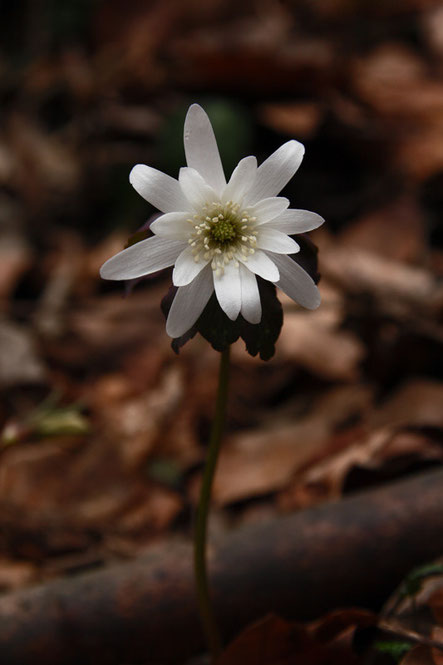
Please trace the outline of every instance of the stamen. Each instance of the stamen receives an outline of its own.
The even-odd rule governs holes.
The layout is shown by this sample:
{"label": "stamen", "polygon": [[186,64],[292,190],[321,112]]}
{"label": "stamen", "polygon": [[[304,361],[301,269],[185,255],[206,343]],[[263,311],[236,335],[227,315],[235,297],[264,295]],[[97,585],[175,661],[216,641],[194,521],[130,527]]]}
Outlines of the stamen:
{"label": "stamen", "polygon": [[226,266],[233,260],[235,268],[240,266],[238,256],[245,263],[249,255],[254,254],[257,241],[257,233],[254,229],[256,218],[250,217],[247,209],[241,211],[240,204],[230,200],[224,203],[214,201],[202,205],[201,214],[194,215],[192,219],[187,220],[193,227],[188,240],[195,262],[199,262],[201,257],[210,263],[212,269],[219,276],[223,275]]}

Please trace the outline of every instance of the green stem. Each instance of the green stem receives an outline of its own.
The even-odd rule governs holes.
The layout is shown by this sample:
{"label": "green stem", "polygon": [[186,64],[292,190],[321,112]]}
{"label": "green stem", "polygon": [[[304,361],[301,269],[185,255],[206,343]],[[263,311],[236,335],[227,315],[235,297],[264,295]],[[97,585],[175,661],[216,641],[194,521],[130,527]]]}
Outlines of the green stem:
{"label": "green stem", "polygon": [[222,352],[220,360],[218,384],[215,412],[200,493],[199,503],[197,507],[194,540],[194,565],[199,611],[208,646],[214,660],[220,654],[222,646],[215,616],[210,597],[207,572],[206,555],[207,525],[212,486],[223,432],[225,424],[229,377],[229,366],[230,346]]}

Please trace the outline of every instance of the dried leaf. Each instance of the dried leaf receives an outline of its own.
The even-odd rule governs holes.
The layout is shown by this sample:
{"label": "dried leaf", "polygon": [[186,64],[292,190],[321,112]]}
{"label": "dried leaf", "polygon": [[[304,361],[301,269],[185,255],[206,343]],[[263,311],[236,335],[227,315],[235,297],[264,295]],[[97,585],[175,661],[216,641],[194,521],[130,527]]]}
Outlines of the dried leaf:
{"label": "dried leaf", "polygon": [[228,647],[217,661],[217,665],[242,665],[246,662],[251,665],[290,665],[296,662],[294,658],[296,648],[307,641],[307,636],[302,628],[294,628],[287,622],[275,616],[271,615],[248,628],[232,643]]}
{"label": "dried leaf", "polygon": [[317,461],[328,451],[330,444],[330,433],[334,426],[360,410],[367,408],[371,392],[366,388],[344,387],[333,390],[315,404],[307,415],[297,421],[271,425],[267,428],[262,427],[261,431],[243,432],[227,441],[222,449],[214,483],[213,498],[216,503],[223,504],[274,491],[284,486],[296,472]]}
{"label": "dried leaf", "polygon": [[401,661],[401,665],[437,665],[435,660],[433,658],[432,651],[429,647],[420,645],[413,648]]}
{"label": "dried leaf", "polygon": [[44,384],[46,381],[46,371],[43,360],[38,355],[35,340],[33,339],[31,331],[27,328],[14,323],[4,320],[0,322],[0,385],[4,387],[9,387],[26,384],[33,384],[37,383]]}
{"label": "dried leaf", "polygon": [[423,216],[415,198],[407,194],[398,199],[390,202],[387,206],[370,212],[348,226],[344,230],[340,235],[340,243],[344,243],[348,246],[353,247],[398,261],[412,262],[421,260],[425,251],[425,226]]}
{"label": "dried leaf", "polygon": [[261,115],[265,123],[280,133],[290,136],[305,138],[311,138],[317,131],[319,125],[323,118],[324,111],[320,105],[316,103],[287,103],[283,104],[271,104],[263,106],[261,110]]}
{"label": "dried leaf", "polygon": [[242,665],[246,663],[253,665],[296,665],[301,662],[305,665],[317,665],[330,663],[355,664],[359,661],[352,649],[351,637],[356,627],[373,625],[375,619],[373,614],[367,611],[352,608],[348,610],[339,610],[324,617],[309,625],[286,621],[274,615],[268,616],[245,629],[227,648],[217,661],[217,665]]}
{"label": "dried leaf", "polygon": [[284,324],[277,348],[277,360],[284,361],[289,358],[319,376],[334,380],[353,381],[359,376],[359,366],[365,355],[365,348],[354,334],[341,328],[345,313],[340,295],[327,284],[323,284],[322,293],[322,306],[314,312],[308,312],[295,308],[293,302],[286,297],[282,296],[284,307]]}

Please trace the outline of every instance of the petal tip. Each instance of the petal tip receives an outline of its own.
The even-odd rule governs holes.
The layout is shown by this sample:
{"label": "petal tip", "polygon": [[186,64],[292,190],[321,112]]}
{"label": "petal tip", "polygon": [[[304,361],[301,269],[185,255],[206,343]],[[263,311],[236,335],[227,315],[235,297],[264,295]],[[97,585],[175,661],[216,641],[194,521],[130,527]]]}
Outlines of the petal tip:
{"label": "petal tip", "polygon": [[142,168],[143,168],[147,165],[140,164],[136,164],[131,170],[129,174],[129,181],[134,187],[134,181],[137,176]]}
{"label": "petal tip", "polygon": [[305,152],[305,146],[299,141],[295,139],[291,139],[288,143],[291,147],[302,154],[306,153]]}
{"label": "petal tip", "polygon": [[224,310],[229,319],[233,321],[236,321],[240,313],[240,310],[236,311],[229,311]]}
{"label": "petal tip", "polygon": [[107,280],[116,280],[115,276],[113,276],[112,268],[108,265],[110,260],[114,257],[110,257],[112,258],[107,260],[101,267],[99,271],[99,274],[102,279]]}
{"label": "petal tip", "polygon": [[168,336],[174,339],[180,336],[180,331],[175,328],[170,322],[168,317],[166,324],[166,332]]}
{"label": "petal tip", "polygon": [[242,315],[248,322],[249,323],[253,325],[257,325],[261,322],[262,318],[262,311],[260,307],[260,311],[257,313],[252,315],[248,313],[247,317],[242,311]]}
{"label": "petal tip", "polygon": [[173,286],[178,287],[186,286],[188,284],[193,280],[188,280],[179,273],[176,266],[175,265],[172,274],[172,282]]}
{"label": "petal tip", "polygon": [[311,310],[315,310],[320,306],[321,302],[321,296],[320,292],[316,286],[316,291],[315,295],[310,302],[304,305],[305,308]]}
{"label": "petal tip", "polygon": [[196,103],[192,103],[194,104],[191,104],[188,110],[188,113],[192,112],[193,113],[198,112],[202,112],[206,114],[203,108],[200,104]]}
{"label": "petal tip", "polygon": [[185,120],[184,129],[184,136],[185,140],[189,138],[188,129],[189,131],[189,125],[196,120],[200,119],[201,120],[209,121],[209,118],[206,112],[201,105],[193,102],[188,109]]}

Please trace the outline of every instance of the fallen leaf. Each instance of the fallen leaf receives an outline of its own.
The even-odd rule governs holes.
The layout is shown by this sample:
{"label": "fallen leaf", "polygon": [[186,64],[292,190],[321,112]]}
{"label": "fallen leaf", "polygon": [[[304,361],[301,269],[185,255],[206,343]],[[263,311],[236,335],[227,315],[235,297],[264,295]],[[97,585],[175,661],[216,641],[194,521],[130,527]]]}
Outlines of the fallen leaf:
{"label": "fallen leaf", "polygon": [[232,643],[228,646],[224,652],[216,661],[216,665],[255,665],[288,665],[295,664],[294,655],[295,649],[305,645],[308,640],[305,629],[292,627],[288,622],[275,616],[271,615],[249,627]]}
{"label": "fallen leaf", "polygon": [[281,133],[291,136],[297,136],[305,138],[310,138],[315,134],[324,115],[324,110],[319,104],[306,102],[306,103],[269,104],[262,107],[260,113],[264,123]]}
{"label": "fallen leaf", "polygon": [[66,142],[42,130],[31,115],[25,115],[20,112],[16,111],[10,115],[7,130],[10,145],[14,152],[17,162],[15,177],[15,183],[30,204],[38,209],[51,193],[63,191],[67,194],[78,186],[80,173],[78,160],[70,145]]}
{"label": "fallen leaf", "polygon": [[20,561],[13,559],[0,558],[0,588],[2,592],[9,591],[20,588],[29,584],[36,582],[38,578],[38,571],[35,565],[26,561]]}
{"label": "fallen leaf", "polygon": [[295,473],[322,457],[329,450],[331,429],[338,424],[357,412],[366,410],[370,402],[372,392],[364,386],[334,388],[315,404],[307,415],[295,422],[273,425],[249,432],[242,432],[226,441],[221,451],[219,462],[215,477],[213,491],[213,501],[220,505],[277,490],[283,487]]}
{"label": "fallen leaf", "polygon": [[425,36],[428,44],[438,56],[443,55],[443,8],[439,3],[434,7],[430,7],[429,11],[423,14],[421,18],[421,23],[423,27]]}
{"label": "fallen leaf", "polygon": [[403,384],[373,414],[370,419],[370,426],[375,427],[388,426],[392,427],[411,426],[428,426],[443,427],[443,412],[441,407],[443,402],[443,382],[424,379],[411,379]]}
{"label": "fallen leaf", "polygon": [[412,262],[421,260],[424,254],[426,241],[424,229],[425,227],[422,212],[414,197],[407,194],[391,202],[384,207],[368,213],[346,227],[339,237],[340,244],[353,247],[398,261]]}
{"label": "fallen leaf", "polygon": [[437,665],[437,664],[433,657],[432,650],[426,646],[421,645],[413,648],[401,661],[401,665]]}
{"label": "fallen leaf", "polygon": [[418,645],[411,650],[401,662],[415,665],[420,663],[439,665],[443,664],[443,569],[442,560],[437,561],[412,571],[386,603],[381,613],[379,627],[394,635]]}
{"label": "fallen leaf", "polygon": [[47,378],[46,369],[43,361],[38,355],[36,343],[29,328],[4,320],[0,320],[0,385],[4,387],[9,387],[26,384],[44,384]]}
{"label": "fallen leaf", "polygon": [[284,305],[284,323],[277,346],[276,361],[283,362],[289,358],[319,376],[332,380],[353,381],[359,376],[359,366],[365,355],[365,347],[354,334],[341,328],[344,317],[344,310],[343,303],[335,290],[324,283],[321,287],[323,306],[314,312],[307,312],[297,308],[287,297],[282,297]]}
{"label": "fallen leaf", "polygon": [[429,314],[440,308],[443,297],[443,291],[440,284],[428,270],[383,257],[354,247],[341,247],[327,241],[323,234],[320,238],[320,251],[322,258],[322,272],[326,278],[349,294],[357,295],[370,294],[377,299],[377,304],[381,309],[398,318],[410,317],[412,311],[416,317],[418,307],[421,314]]}
{"label": "fallen leaf", "polygon": [[26,237],[22,223],[23,219],[23,208],[3,194],[0,199],[0,302],[2,310],[6,309],[9,304],[8,300],[16,287],[19,280],[31,266],[33,255],[31,247]]}
{"label": "fallen leaf", "polygon": [[356,627],[366,627],[374,624],[376,617],[369,611],[351,608],[347,610],[338,610],[310,624],[303,624],[284,620],[274,615],[270,615],[246,628],[225,650],[216,662],[216,665],[294,665],[301,663],[305,665],[325,665],[337,663],[349,665],[358,663],[359,659],[352,649],[352,636]]}
{"label": "fallen leaf", "polygon": [[160,378],[158,385],[150,390],[139,395],[103,406],[101,412],[104,435],[115,440],[120,439],[123,443],[120,448],[120,462],[125,470],[138,469],[152,450],[160,435],[168,424],[172,412],[176,411],[184,393],[184,379],[181,367],[174,365],[164,371]]}

